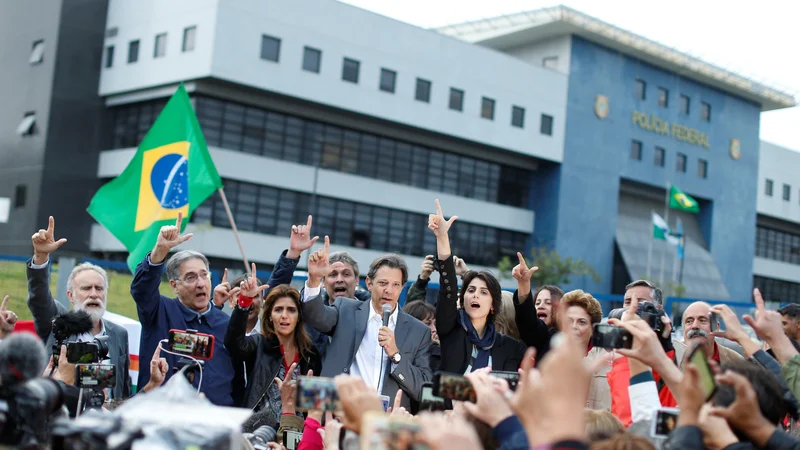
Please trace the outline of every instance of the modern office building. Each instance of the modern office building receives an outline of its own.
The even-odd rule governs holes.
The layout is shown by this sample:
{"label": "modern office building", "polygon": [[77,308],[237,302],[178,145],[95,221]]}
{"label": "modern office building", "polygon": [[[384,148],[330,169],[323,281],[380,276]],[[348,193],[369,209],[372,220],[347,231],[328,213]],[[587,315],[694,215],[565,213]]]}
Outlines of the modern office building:
{"label": "modern office building", "polygon": [[[619,293],[629,280],[646,276],[649,259],[652,279],[673,280],[674,248],[652,242],[651,210],[663,215],[665,187],[670,182],[701,202],[700,214],[670,213],[671,226],[680,216],[687,242],[683,274],[687,297],[746,300],[753,283],[756,228],[771,220],[762,208],[759,164],[765,165],[758,138],[760,112],[794,106],[795,98],[562,6],[429,31],[332,0],[260,1],[256,0],[120,1],[99,2],[60,0],[49,23],[27,28],[16,22],[17,42],[0,41],[3,61],[14,69],[0,75],[0,94],[14,100],[0,114],[0,157],[10,169],[29,168],[32,174],[2,181],[0,196],[14,197],[16,186],[27,183],[27,202],[11,211],[0,253],[29,253],[29,236],[53,213],[70,240],[65,250],[107,258],[124,259],[123,246],[83,211],[99,184],[121,173],[164,104],[180,83],[185,83],[219,171],[249,258],[265,267],[275,262],[288,241],[290,226],[314,214],[314,234],[329,234],[335,250],[349,250],[365,267],[375,256],[392,250],[407,256],[414,277],[424,256],[435,252],[435,242],[425,223],[437,197],[447,213],[460,215],[452,234],[453,250],[473,267],[495,267],[498,259],[537,246],[555,248],[561,255],[585,259],[600,275],[599,283],[585,276],[571,284],[598,294]],[[215,267],[239,268],[239,252],[219,197],[213,196],[194,212],[190,247],[210,256]],[[78,7],[106,17],[77,41],[67,21]],[[0,7],[33,17],[39,0]],[[39,41],[44,41],[43,63],[26,64]],[[758,278],[772,272],[759,254],[754,265]],[[37,156],[34,163],[17,164],[17,153]],[[90,84],[93,92],[70,88],[69,83]],[[38,90],[37,68],[49,76]],[[47,111],[48,103],[65,108],[60,115]],[[35,112],[35,128],[28,125],[28,112]],[[70,69],[86,73],[73,80]]]}

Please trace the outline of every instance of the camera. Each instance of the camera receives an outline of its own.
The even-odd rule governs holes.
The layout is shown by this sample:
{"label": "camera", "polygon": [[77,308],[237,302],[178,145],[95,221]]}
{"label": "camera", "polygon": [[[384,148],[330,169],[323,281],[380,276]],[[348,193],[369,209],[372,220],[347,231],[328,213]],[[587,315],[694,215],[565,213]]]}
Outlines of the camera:
{"label": "camera", "polygon": [[[659,336],[663,333],[665,326],[662,318],[666,315],[665,311],[658,308],[654,303],[647,301],[643,301],[638,303],[637,315],[649,325]],[[621,319],[626,310],[625,308],[618,308],[613,310],[609,313],[608,318]]]}
{"label": "camera", "polygon": [[37,378],[20,384],[0,387],[0,445],[25,447],[38,445],[46,442],[48,423],[52,414],[62,407],[64,396],[61,386],[54,380],[47,378]]}
{"label": "camera", "polygon": [[592,346],[607,349],[631,349],[633,344],[633,336],[627,330],[611,325],[598,323],[594,325],[593,333],[591,339]]}
{"label": "camera", "polygon": [[277,433],[274,427],[267,425],[263,425],[245,437],[256,450],[268,450],[268,443],[274,441]]}
{"label": "camera", "polygon": [[109,350],[108,343],[108,336],[97,336],[92,341],[78,342],[73,342],[55,341],[52,348],[54,359],[54,365],[60,357],[60,350],[62,345],[67,345],[67,361],[71,364],[86,364],[97,363],[107,358]]}

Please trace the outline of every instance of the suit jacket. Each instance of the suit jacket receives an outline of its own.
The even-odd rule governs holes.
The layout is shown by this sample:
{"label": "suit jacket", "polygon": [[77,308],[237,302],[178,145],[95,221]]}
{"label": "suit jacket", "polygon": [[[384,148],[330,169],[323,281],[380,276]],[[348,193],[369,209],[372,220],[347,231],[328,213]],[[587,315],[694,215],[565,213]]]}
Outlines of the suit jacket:
{"label": "suit jacket", "polygon": [[[39,269],[32,268],[32,258],[27,261],[28,298],[27,304],[33,316],[35,331],[42,341],[46,343],[46,351],[50,353],[55,340],[52,334],[52,319],[62,313],[67,312],[67,309],[53,298],[49,288],[50,282],[50,266]],[[131,379],[129,373],[129,355],[128,334],[126,329],[108,320],[103,320],[105,331],[108,336],[109,357],[112,363],[116,368],[116,384],[113,391],[115,399],[124,399],[131,396]]]}
{"label": "suit jacket", "polygon": [[[313,297],[303,304],[302,314],[306,323],[323,333],[331,336],[322,364],[321,377],[333,377],[340,374],[349,374],[351,366],[365,334],[372,305],[370,301],[361,301],[353,299],[339,298],[332,307],[324,303],[321,294]],[[395,331],[396,344],[400,351],[401,361],[394,370],[387,369],[383,381],[382,394],[394,399],[398,389],[402,389],[407,395],[403,397],[402,405],[410,409],[410,397],[418,401],[421,396],[422,384],[432,379],[432,372],[430,368],[431,336],[430,329],[420,321],[399,309]],[[387,368],[391,366],[387,358]]]}
{"label": "suit jacket", "polygon": [[[719,360],[720,365],[724,364],[728,362],[740,359],[744,359],[744,357],[735,351],[720,344],[715,341],[715,344],[719,352],[720,362]],[[685,343],[673,340],[673,344],[675,349],[675,357],[681,369],[683,368],[684,359],[688,354],[689,349]],[[707,355],[710,357],[713,355]]]}

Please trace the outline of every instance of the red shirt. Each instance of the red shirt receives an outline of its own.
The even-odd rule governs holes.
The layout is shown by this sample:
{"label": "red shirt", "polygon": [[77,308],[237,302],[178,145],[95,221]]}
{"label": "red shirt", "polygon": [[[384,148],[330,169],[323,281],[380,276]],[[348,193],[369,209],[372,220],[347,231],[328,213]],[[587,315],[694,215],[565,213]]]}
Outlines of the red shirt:
{"label": "red shirt", "polygon": [[296,352],[295,357],[293,363],[287,365],[287,363],[285,359],[285,353],[284,346],[280,344],[280,349],[282,357],[282,361],[284,368],[285,373],[288,373],[290,368],[292,364],[299,362],[299,352]]}

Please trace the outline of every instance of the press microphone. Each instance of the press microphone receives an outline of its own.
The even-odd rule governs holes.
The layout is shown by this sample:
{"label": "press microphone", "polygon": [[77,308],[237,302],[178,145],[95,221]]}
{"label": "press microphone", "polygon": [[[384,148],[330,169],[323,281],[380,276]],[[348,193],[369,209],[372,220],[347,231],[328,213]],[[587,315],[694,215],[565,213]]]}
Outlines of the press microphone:
{"label": "press microphone", "polygon": [[387,327],[389,323],[389,319],[392,312],[392,308],[391,305],[387,304],[383,304],[382,309],[382,314],[383,312],[382,319],[384,328],[385,327]]}
{"label": "press microphone", "polygon": [[0,384],[4,386],[10,386],[40,377],[44,371],[47,359],[47,354],[44,346],[32,333],[14,333],[0,343]]}
{"label": "press microphone", "polygon": [[93,327],[93,322],[87,311],[72,311],[60,314],[53,319],[52,326],[52,332],[56,343],[62,344],[70,337],[89,333],[91,334]]}

